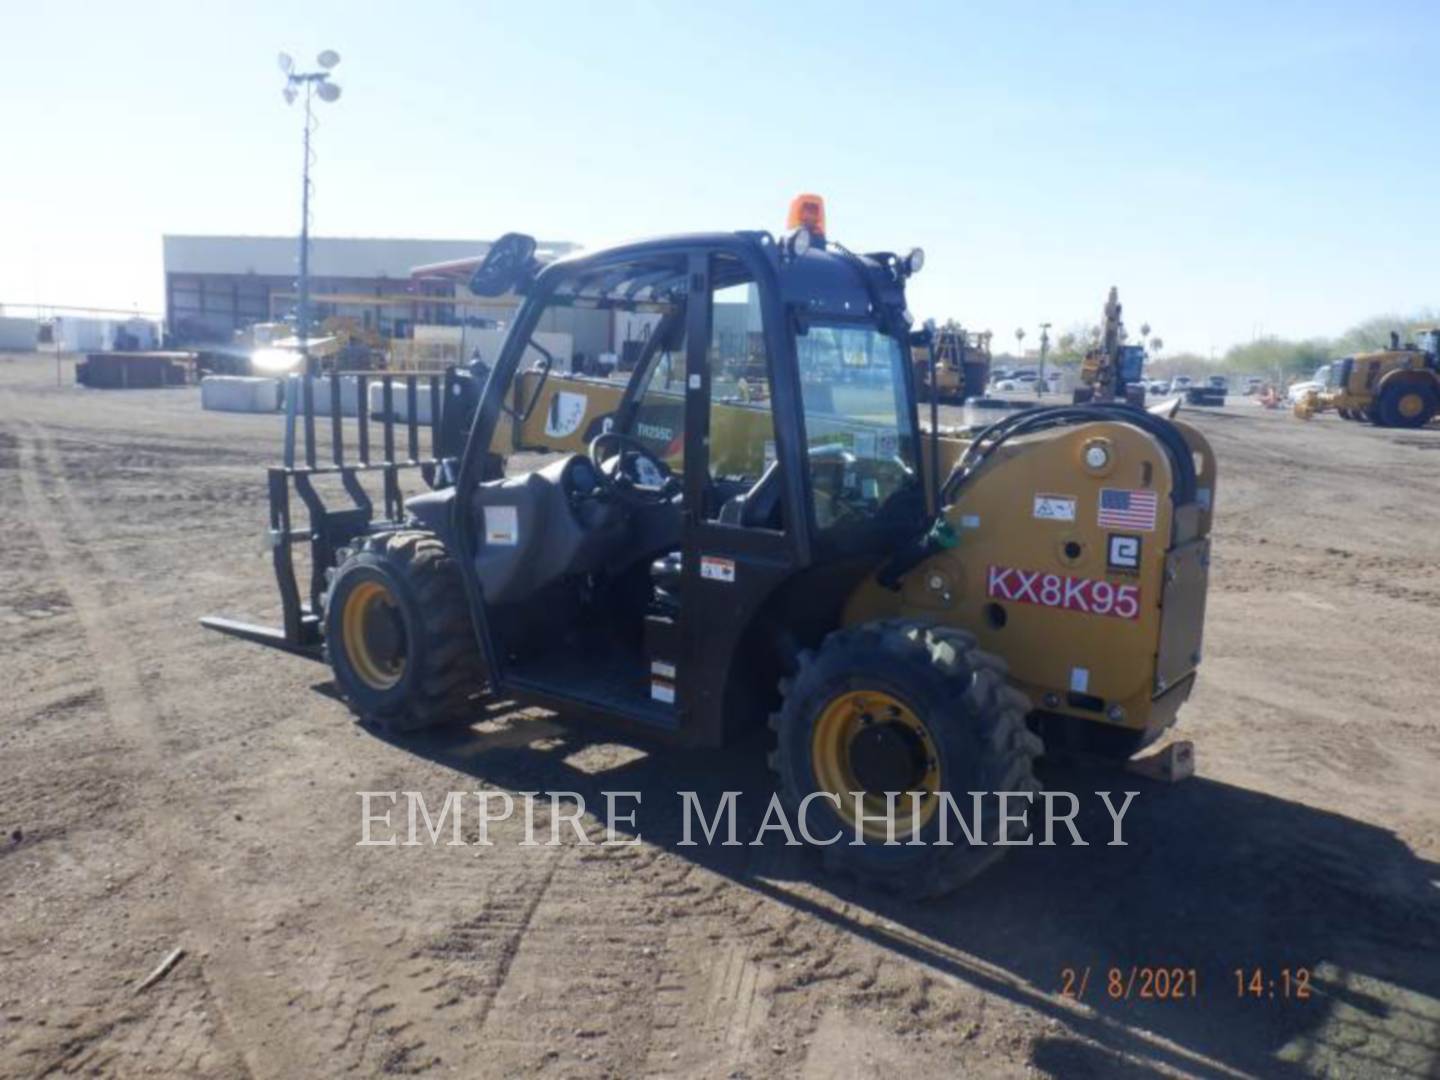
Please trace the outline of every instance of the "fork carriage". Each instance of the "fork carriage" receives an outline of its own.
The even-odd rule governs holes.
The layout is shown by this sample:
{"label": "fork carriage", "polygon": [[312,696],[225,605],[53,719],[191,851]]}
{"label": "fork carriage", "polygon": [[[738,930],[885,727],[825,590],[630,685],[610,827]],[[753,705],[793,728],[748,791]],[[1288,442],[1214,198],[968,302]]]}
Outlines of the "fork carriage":
{"label": "fork carriage", "polygon": [[[405,495],[400,484],[401,473],[417,473],[429,490],[452,483],[457,460],[463,448],[465,422],[473,412],[477,382],[470,373],[452,367],[436,373],[337,371],[326,375],[293,374],[286,381],[282,464],[267,467],[268,535],[282,609],[281,627],[273,628],[215,615],[200,620],[207,628],[317,660],[323,660],[321,610],[329,570],[335,566],[340,552],[357,538],[405,523]],[[337,476],[350,505],[333,508],[316,488],[315,477]],[[311,570],[303,599],[295,568],[292,546],[309,542]],[[379,517],[376,503],[360,478],[378,473],[380,480]],[[296,527],[291,492],[304,506],[307,516],[305,527]],[[354,453],[347,453],[347,420],[353,419]],[[345,416],[349,385],[354,387],[354,417]],[[371,411],[370,388],[379,387],[379,408]],[[329,415],[317,424],[316,408],[323,402]]]}

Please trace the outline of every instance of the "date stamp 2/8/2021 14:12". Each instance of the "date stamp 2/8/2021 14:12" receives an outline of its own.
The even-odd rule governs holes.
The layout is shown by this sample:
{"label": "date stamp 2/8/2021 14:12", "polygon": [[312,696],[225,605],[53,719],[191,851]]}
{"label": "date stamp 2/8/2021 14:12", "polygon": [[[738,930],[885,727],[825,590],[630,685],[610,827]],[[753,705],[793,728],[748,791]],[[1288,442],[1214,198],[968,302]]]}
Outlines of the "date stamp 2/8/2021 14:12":
{"label": "date stamp 2/8/2021 14:12", "polygon": [[1221,984],[1213,992],[1232,1000],[1279,1001],[1307,1001],[1313,996],[1310,969],[1303,967],[1280,967],[1271,969],[1260,966],[1237,967],[1230,970],[1228,980],[1202,979],[1198,968],[1184,965],[1088,965],[1062,968],[1057,993],[1062,997],[1079,1002],[1100,998],[1116,1001],[1194,1001],[1202,998],[1217,981]]}

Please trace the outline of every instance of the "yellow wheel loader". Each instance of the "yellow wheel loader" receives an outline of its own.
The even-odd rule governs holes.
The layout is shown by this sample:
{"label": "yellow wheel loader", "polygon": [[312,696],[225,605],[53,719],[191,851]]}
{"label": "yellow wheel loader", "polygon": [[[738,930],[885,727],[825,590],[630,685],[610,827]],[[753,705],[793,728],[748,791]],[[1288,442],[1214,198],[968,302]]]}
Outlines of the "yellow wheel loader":
{"label": "yellow wheel loader", "polygon": [[1398,333],[1392,333],[1390,348],[1346,357],[1331,365],[1324,385],[1306,392],[1295,402],[1294,413],[1304,420],[1333,409],[1342,419],[1369,422],[1378,426],[1396,428],[1417,428],[1426,425],[1440,413],[1440,328],[1424,328],[1417,333],[1418,342],[1401,346]]}
{"label": "yellow wheel loader", "polygon": [[[671,236],[538,263],[533,239],[513,233],[496,242],[470,286],[477,295],[523,294],[525,301],[483,386],[464,374],[360,376],[361,410],[351,421],[334,409],[318,429],[305,376],[288,393],[286,460],[270,470],[271,536],[284,616],[280,629],[208,617],[215,630],[326,662],[353,711],[393,733],[473,718],[487,693],[680,745],[720,747],[769,724],[769,759],[782,805],[823,841],[826,863],[876,886],[915,896],[939,894],[972,877],[1029,828],[1025,817],[986,817],[969,843],[953,817],[977,793],[1036,793],[1035,760],[1049,746],[1125,757],[1169,727],[1192,689],[1200,656],[1217,469],[1208,442],[1190,425],[1118,403],[1025,409],[962,438],[932,437],[920,424],[912,349],[927,341],[911,324],[904,293],[919,254],[855,253],[824,237],[823,214],[801,205],[787,233],[739,232]],[[656,323],[634,370],[622,381],[565,377],[534,337],[557,310],[648,312]],[[308,543],[313,571],[303,600],[290,551]],[[320,491],[322,479],[344,486],[346,505],[332,507]],[[427,490],[404,497],[401,480],[418,474]],[[309,511],[304,526],[292,519],[292,495]]]}

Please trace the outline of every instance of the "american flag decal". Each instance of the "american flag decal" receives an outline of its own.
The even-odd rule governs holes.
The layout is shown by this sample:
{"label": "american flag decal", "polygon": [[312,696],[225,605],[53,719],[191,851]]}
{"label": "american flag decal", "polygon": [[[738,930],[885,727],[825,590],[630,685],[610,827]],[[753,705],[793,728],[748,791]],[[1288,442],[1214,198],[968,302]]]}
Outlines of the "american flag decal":
{"label": "american flag decal", "polygon": [[1097,523],[1101,527],[1132,530],[1154,531],[1156,525],[1157,511],[1157,496],[1153,491],[1114,489],[1101,489]]}

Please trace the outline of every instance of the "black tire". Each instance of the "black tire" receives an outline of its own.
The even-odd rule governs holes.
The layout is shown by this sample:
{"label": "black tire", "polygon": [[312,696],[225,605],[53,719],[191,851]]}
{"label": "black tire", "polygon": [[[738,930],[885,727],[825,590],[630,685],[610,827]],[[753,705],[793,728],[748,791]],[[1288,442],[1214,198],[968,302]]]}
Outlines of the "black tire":
{"label": "black tire", "polygon": [[[782,709],[770,718],[777,741],[771,760],[783,803],[797,824],[802,800],[813,792],[831,790],[819,777],[826,767],[817,748],[829,710],[858,694],[896,700],[926,731],[914,741],[922,758],[929,754],[937,785],[920,805],[939,804],[940,792],[948,792],[967,821],[972,813],[969,792],[1039,792],[1032,765],[1044,744],[1024,723],[1031,703],[1006,682],[1004,662],[978,649],[969,633],[907,620],[883,620],[835,631],[818,650],[801,652],[795,677],[781,681]],[[930,815],[919,830],[923,846],[903,843],[911,836],[907,796],[898,799],[897,846],[886,845],[880,836],[855,846],[853,818],[843,817],[828,798],[812,799],[808,816],[811,835],[819,841],[840,833],[841,841],[821,847],[826,866],[882,890],[919,898],[953,891],[999,859],[1007,849],[1000,845],[995,797],[984,800],[978,844],[971,847],[954,819],[947,821],[953,846],[936,846],[943,809]],[[847,755],[875,729],[892,726],[859,717],[865,731],[847,743]],[[1009,824],[1008,840],[1023,840],[1029,833],[1028,817]],[[1012,812],[1022,811],[1023,803],[1011,803]],[[887,788],[865,786],[862,790],[880,792]]]}
{"label": "black tire", "polygon": [[1424,426],[1434,417],[1440,405],[1435,388],[1427,383],[1409,381],[1387,385],[1382,391],[1377,404],[1381,426],[1397,428],[1416,428]]}
{"label": "black tire", "polygon": [[407,531],[366,537],[334,570],[326,598],[324,626],[326,656],[345,700],[357,715],[393,734],[412,732],[469,716],[471,698],[483,687],[482,670],[459,569],[440,540],[429,532]]}

